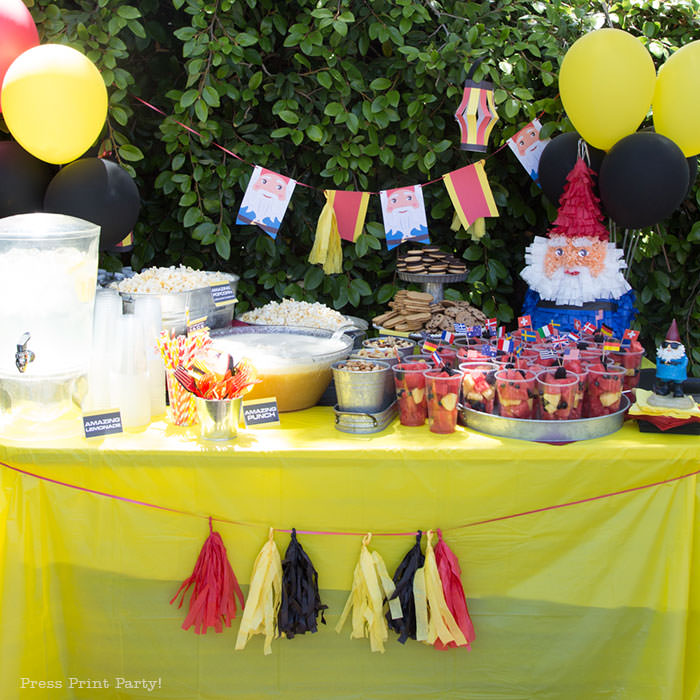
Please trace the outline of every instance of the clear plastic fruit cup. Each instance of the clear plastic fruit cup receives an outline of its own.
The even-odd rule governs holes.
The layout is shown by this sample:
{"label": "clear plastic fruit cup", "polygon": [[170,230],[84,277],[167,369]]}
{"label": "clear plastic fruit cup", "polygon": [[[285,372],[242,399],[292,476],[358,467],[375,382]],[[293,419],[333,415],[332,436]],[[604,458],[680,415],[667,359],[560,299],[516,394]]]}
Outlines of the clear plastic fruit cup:
{"label": "clear plastic fruit cup", "polygon": [[495,374],[497,395],[500,407],[500,414],[506,417],[526,419],[533,419],[537,417],[537,398],[536,375],[530,369],[501,369]]}
{"label": "clear plastic fruit cup", "polygon": [[397,399],[398,403],[400,424],[407,426],[423,426],[428,416],[425,372],[427,366],[425,362],[417,362],[412,360],[394,365],[392,368]]}
{"label": "clear plastic fruit cup", "polygon": [[495,388],[495,374],[500,368],[496,363],[474,361],[460,363],[459,368],[464,374],[462,381],[462,395],[464,403],[475,410],[490,414],[494,414],[496,393]]}
{"label": "clear plastic fruit cup", "polygon": [[588,364],[588,377],[587,388],[584,400],[584,417],[595,417],[609,415],[619,410],[625,373],[624,368],[611,363],[606,366],[601,363]]}
{"label": "clear plastic fruit cup", "polygon": [[461,370],[451,370],[451,374],[444,370],[433,369],[425,371],[429,428],[431,432],[445,434],[454,432],[457,424],[457,419],[459,396],[463,375]]}
{"label": "clear plastic fruit cup", "polygon": [[548,369],[537,374],[537,383],[540,400],[540,420],[570,420],[578,385],[578,376],[562,368],[555,369]]}
{"label": "clear plastic fruit cup", "polygon": [[645,353],[643,348],[639,350],[629,348],[623,349],[618,352],[610,353],[610,356],[615,363],[621,366],[625,369],[625,375],[623,381],[623,391],[628,391],[637,387],[639,383],[642,361]]}

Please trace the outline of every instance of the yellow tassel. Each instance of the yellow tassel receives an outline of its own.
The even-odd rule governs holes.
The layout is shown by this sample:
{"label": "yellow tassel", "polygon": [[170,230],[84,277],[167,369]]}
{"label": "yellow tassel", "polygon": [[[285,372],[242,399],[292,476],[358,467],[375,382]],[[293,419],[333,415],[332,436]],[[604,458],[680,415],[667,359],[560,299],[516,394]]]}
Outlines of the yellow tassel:
{"label": "yellow tassel", "polygon": [[334,274],[342,272],[342,250],[333,203],[334,195],[332,191],[324,191],[327,200],[318,220],[314,243],[308,259],[309,263],[318,263],[323,264],[323,269],[326,274]]}
{"label": "yellow tassel", "polygon": [[[352,625],[351,638],[369,638],[371,650],[384,652],[384,642],[388,640],[388,626],[384,614],[384,599],[389,599],[396,589],[378,552],[369,553],[368,546],[372,536],[370,532],[363,538],[359,560],[354,569],[352,588],[336,628],[336,632],[340,633],[352,609]],[[390,613],[393,619],[402,617],[400,601],[396,599],[389,602]]]}
{"label": "yellow tassel", "polygon": [[475,220],[470,226],[468,230],[473,241],[478,241],[485,235],[486,231],[485,223],[485,219],[486,218],[482,217]]}
{"label": "yellow tassel", "polygon": [[[486,233],[485,221],[485,217],[480,217],[470,224],[466,231],[470,234],[472,241],[478,242]],[[459,215],[455,209],[450,227],[451,230],[456,232],[464,228]]]}
{"label": "yellow tassel", "polygon": [[251,578],[250,587],[235,645],[235,650],[242,650],[253,635],[258,634],[265,634],[264,651],[265,656],[272,653],[271,644],[273,639],[279,637],[278,626],[278,615],[281,601],[282,581],[282,567],[280,555],[273,538],[273,529],[270,528],[268,541],[264,545],[255,561]]}
{"label": "yellow tassel", "polygon": [[465,646],[467,642],[448,607],[445,600],[441,581],[437,567],[433,546],[431,540],[434,531],[428,531],[426,541],[425,562],[423,568],[417,570],[414,579],[414,598],[416,606],[417,640],[433,645],[438,638],[444,644],[453,641],[459,646]]}

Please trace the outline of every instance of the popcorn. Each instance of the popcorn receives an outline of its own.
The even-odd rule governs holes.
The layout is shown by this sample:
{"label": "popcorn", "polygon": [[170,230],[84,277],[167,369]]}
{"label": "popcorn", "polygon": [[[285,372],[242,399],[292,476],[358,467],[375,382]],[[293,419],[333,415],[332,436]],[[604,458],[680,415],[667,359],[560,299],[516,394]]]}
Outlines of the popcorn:
{"label": "popcorn", "polygon": [[243,313],[240,318],[243,322],[254,324],[292,326],[302,326],[333,330],[348,324],[348,320],[340,313],[318,302],[311,303],[302,301],[295,301],[291,299],[283,299],[282,302],[272,301],[262,307]]}
{"label": "popcorn", "polygon": [[212,284],[229,282],[231,277],[224,273],[216,272],[195,270],[187,266],[181,265],[164,268],[154,267],[148,268],[137,274],[118,283],[117,287],[120,292],[131,293],[174,293],[207,287]]}

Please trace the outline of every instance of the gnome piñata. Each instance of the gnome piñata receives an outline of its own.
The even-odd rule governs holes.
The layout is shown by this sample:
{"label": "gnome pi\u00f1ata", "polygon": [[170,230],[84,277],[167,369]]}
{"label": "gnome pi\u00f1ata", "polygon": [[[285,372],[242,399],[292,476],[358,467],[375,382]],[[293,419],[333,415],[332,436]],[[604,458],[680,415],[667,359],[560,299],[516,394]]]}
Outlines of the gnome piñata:
{"label": "gnome pi\u00f1ata", "polygon": [[567,178],[557,217],[547,237],[537,236],[526,250],[526,266],[520,274],[529,286],[523,308],[523,315],[530,315],[534,327],[544,326],[552,321],[559,324],[559,331],[574,331],[574,320],[599,326],[605,323],[620,338],[636,314],[634,306],[634,293],[621,272],[626,266],[622,251],[609,241],[609,233],[603,223],[598,198],[593,194],[592,177],[594,173],[580,156]]}

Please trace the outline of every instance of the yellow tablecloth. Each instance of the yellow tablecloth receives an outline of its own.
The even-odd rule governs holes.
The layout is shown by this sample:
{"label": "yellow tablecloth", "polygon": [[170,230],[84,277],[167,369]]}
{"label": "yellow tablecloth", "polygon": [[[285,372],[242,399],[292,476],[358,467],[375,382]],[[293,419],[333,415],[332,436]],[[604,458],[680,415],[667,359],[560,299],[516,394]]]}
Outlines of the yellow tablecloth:
{"label": "yellow tablecloth", "polygon": [[[639,433],[634,422],[605,438],[558,446],[490,437],[462,428],[447,437],[394,423],[379,435],[350,435],[334,430],[332,409],[318,408],[283,416],[280,427],[243,431],[232,444],[202,443],[191,430],[156,422],[143,432],[87,441],[0,445],[0,461],[38,476],[187,513],[179,513],[117,500],[0,468],[0,698],[23,698],[296,699],[359,698],[560,698],[697,699],[700,695],[700,537],[696,536],[700,507],[697,477],[678,478],[700,469],[697,437]],[[262,656],[262,637],[255,637],[241,653],[233,650],[237,625],[221,634],[196,635],[179,629],[185,613],[167,603],[191,570],[207,534],[209,515],[227,522],[216,522],[243,590],[269,527],[319,531],[393,533],[440,527],[459,560],[477,637],[472,649],[439,651],[411,640],[403,647],[392,634],[385,655],[371,653],[367,640],[349,640],[349,625],[340,636],[333,629],[349,591],[361,536],[299,535],[318,571],[327,622],[316,634],[274,641],[272,656]],[[381,553],[391,573],[414,541],[411,536],[375,536],[370,546]],[[276,540],[283,555],[290,536],[277,532]],[[605,498],[594,497],[630,489],[637,489]]]}

